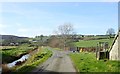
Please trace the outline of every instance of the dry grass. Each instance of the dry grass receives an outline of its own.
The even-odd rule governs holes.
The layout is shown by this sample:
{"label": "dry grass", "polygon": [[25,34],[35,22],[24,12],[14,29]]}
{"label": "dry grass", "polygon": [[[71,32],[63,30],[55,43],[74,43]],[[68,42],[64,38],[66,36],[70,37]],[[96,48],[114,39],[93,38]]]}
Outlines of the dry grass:
{"label": "dry grass", "polygon": [[5,49],[16,48],[18,46],[0,46],[0,49]]}
{"label": "dry grass", "polygon": [[2,72],[9,72],[10,70],[7,66],[7,64],[2,64],[0,67],[2,67]]}

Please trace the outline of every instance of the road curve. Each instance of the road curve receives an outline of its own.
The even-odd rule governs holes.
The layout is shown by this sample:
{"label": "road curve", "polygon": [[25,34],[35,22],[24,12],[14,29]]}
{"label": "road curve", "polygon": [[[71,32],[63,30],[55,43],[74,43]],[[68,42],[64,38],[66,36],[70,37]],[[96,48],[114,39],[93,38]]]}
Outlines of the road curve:
{"label": "road curve", "polygon": [[53,50],[51,49],[53,51],[53,55],[45,62],[44,63],[39,65],[40,66],[36,66],[38,67],[31,72],[76,72],[76,71],[69,56],[68,57],[68,52],[64,51]]}

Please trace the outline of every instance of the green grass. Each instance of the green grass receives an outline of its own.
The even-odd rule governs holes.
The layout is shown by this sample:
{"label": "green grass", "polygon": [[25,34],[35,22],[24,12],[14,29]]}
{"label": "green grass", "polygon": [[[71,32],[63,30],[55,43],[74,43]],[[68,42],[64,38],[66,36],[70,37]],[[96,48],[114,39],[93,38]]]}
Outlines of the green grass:
{"label": "green grass", "polygon": [[120,72],[118,69],[119,68],[120,70],[120,61],[114,61],[106,60],[108,61],[102,60],[96,60],[95,55],[95,53],[87,53],[81,52],[83,53],[71,53],[70,56],[72,60],[74,63],[74,64],[79,72]]}
{"label": "green grass", "polygon": [[78,42],[75,42],[74,45],[78,47],[96,47],[98,42],[108,42],[110,47],[111,43],[112,45],[113,38],[109,39],[105,39],[93,40],[82,40]]}
{"label": "green grass", "polygon": [[62,49],[58,48],[52,48],[55,50],[62,51]]}
{"label": "green grass", "polygon": [[46,60],[52,55],[52,51],[51,51],[46,48],[44,48],[35,54],[32,54],[34,55],[30,57],[25,63],[26,64],[20,65],[22,66],[16,67],[14,68],[15,72],[29,72],[35,68],[40,64],[44,62]]}
{"label": "green grass", "polygon": [[3,51],[0,51],[1,54],[2,52],[2,63],[9,63],[21,57],[19,56],[28,52],[28,51],[33,49],[35,47],[29,47],[26,45],[22,45],[14,48],[6,48],[1,50]]}

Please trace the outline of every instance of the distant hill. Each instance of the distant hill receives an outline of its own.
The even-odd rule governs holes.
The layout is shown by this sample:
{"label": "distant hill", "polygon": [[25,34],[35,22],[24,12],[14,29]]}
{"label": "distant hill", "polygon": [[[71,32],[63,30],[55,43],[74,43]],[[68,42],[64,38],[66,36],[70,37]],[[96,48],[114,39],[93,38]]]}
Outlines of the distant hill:
{"label": "distant hill", "polygon": [[11,35],[0,35],[0,38],[4,39],[2,40],[13,39],[25,39],[29,37],[22,37]]}
{"label": "distant hill", "polygon": [[28,39],[30,38],[26,37],[22,37],[11,35],[0,35],[0,45],[9,45],[11,43],[15,43],[13,44],[17,43],[21,44],[22,43],[28,42]]}

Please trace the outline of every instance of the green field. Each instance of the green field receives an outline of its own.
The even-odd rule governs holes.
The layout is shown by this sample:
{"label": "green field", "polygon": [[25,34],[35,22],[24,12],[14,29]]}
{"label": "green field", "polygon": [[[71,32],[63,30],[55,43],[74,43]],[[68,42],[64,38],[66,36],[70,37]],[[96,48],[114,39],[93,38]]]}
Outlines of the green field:
{"label": "green field", "polygon": [[87,53],[84,52],[80,53],[71,53],[70,56],[72,60],[78,71],[79,72],[120,72],[119,70],[120,68],[120,60],[119,62],[117,61],[103,60],[96,60],[95,53]]}
{"label": "green field", "polygon": [[108,42],[110,47],[111,43],[112,45],[113,39],[114,38],[109,38],[111,39],[105,39],[93,40],[81,40],[78,42],[74,42],[74,45],[78,47],[96,47],[98,42]]}
{"label": "green field", "polygon": [[28,47],[28,45],[22,45],[20,46],[19,46],[11,48],[9,47],[10,48],[4,47],[6,48],[2,49],[2,51],[0,51],[1,54],[2,52],[2,63],[9,63],[21,57],[22,53],[23,54],[29,53],[27,52],[31,50],[35,47]]}

